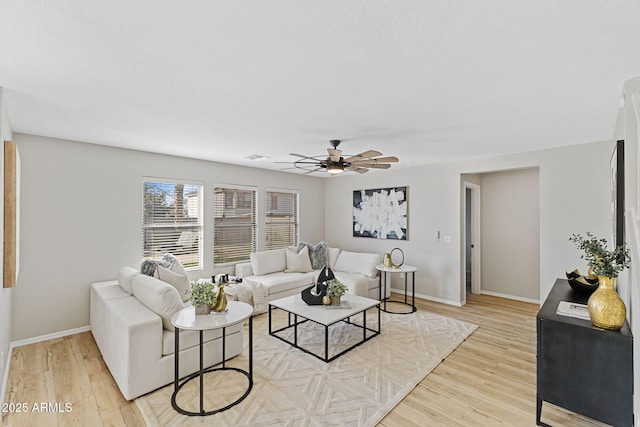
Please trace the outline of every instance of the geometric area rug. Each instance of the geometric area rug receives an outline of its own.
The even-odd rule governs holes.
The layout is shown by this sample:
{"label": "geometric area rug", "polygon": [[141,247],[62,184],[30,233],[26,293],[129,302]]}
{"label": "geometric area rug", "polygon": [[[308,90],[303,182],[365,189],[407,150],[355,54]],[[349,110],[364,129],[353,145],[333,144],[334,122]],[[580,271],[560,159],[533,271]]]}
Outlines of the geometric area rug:
{"label": "geometric area rug", "polygon": [[[474,325],[423,311],[417,311],[412,314],[404,315],[381,313],[382,329],[380,334],[329,363],[324,362],[268,335],[268,314],[254,316],[253,326],[254,330],[253,389],[242,402],[226,411],[205,417],[190,417],[179,414],[171,406],[172,384],[135,399],[136,403],[148,426],[185,426],[200,425],[233,426],[374,426],[462,342],[478,328]],[[247,378],[233,370],[204,375],[204,410],[222,407],[241,396],[247,386]],[[338,349],[362,338],[362,329],[354,330],[347,323],[341,322],[330,329],[330,347]],[[306,348],[323,345],[324,339],[314,322],[306,322],[298,329],[299,343]],[[198,380],[193,380],[182,388],[177,399],[182,408],[198,411]],[[237,366],[247,370],[248,351],[247,342],[248,333],[245,326],[245,343],[243,353],[228,362],[226,366]],[[367,324],[377,330],[377,316],[375,311],[368,311]],[[276,319],[282,321],[282,312],[278,309],[274,314],[274,328]],[[354,316],[353,321],[360,324],[359,319]]]}

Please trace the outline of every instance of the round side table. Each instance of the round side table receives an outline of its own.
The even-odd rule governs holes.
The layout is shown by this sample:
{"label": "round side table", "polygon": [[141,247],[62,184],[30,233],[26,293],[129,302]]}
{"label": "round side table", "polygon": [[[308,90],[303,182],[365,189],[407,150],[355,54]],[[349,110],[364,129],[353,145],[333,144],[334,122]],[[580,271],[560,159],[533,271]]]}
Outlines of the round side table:
{"label": "round side table", "polygon": [[[379,297],[383,304],[381,310],[388,313],[399,314],[410,314],[416,311],[415,302],[415,273],[418,269],[415,267],[410,265],[404,264],[396,268],[392,267],[386,267],[380,264],[375,267],[380,272],[379,283]],[[404,273],[405,277],[404,301],[387,301],[410,306],[411,310],[407,312],[400,312],[388,310],[386,306],[387,302],[386,292],[387,288],[388,276],[395,273]],[[408,276],[410,272],[412,277],[411,286],[411,304],[408,303]]]}
{"label": "round side table", "polygon": [[[190,416],[205,416],[224,411],[238,404],[247,397],[253,387],[253,342],[252,318],[253,308],[249,304],[236,301],[228,301],[228,311],[223,313],[212,313],[208,315],[195,315],[195,308],[191,306],[183,309],[173,315],[171,321],[175,328],[175,372],[174,391],[171,398],[172,407],[179,413]],[[246,376],[248,380],[248,387],[244,394],[235,401],[221,408],[205,411],[203,406],[203,378],[205,373],[224,370],[231,370],[236,371]],[[225,358],[226,328],[246,320],[249,319],[249,351],[248,370],[225,366]],[[199,330],[199,358],[200,364],[199,371],[187,376],[180,383],[179,374],[179,338],[181,330]],[[205,369],[203,365],[203,331],[212,329],[222,329],[221,339],[222,343],[222,362]],[[199,412],[185,410],[177,404],[176,399],[178,393],[184,385],[195,378],[199,378],[200,385],[199,396]]]}

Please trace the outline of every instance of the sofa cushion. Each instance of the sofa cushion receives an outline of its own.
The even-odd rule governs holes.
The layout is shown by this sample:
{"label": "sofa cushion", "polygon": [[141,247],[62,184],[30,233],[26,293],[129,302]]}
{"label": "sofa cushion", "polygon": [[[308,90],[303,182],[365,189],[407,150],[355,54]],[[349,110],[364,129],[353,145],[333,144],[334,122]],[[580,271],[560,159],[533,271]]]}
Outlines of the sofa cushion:
{"label": "sofa cushion", "polygon": [[159,264],[156,269],[155,277],[175,287],[183,301],[187,301],[190,296],[190,288],[189,279],[187,275],[178,273],[164,267]]}
{"label": "sofa cushion", "polygon": [[297,272],[305,273],[313,271],[312,266],[309,255],[307,245],[298,252],[297,248],[287,247],[285,252],[286,256],[286,261],[287,267],[284,271],[288,273]]}
{"label": "sofa cushion", "polygon": [[335,267],[335,270],[350,273],[360,273],[371,278],[376,277],[377,273],[376,266],[381,263],[383,257],[379,254],[367,253],[357,253],[342,250],[338,256]]}
{"label": "sofa cushion", "polygon": [[334,273],[336,278],[337,279],[346,285],[348,289],[347,293],[361,296],[365,297],[369,297],[370,283],[373,281],[377,290],[377,280],[373,280],[359,273],[350,273],[336,270]]}
{"label": "sofa cushion", "polygon": [[276,250],[270,250],[259,252],[251,253],[250,258],[254,275],[259,276],[277,272],[283,272],[287,267],[286,262],[285,249],[278,249]]}
{"label": "sofa cushion", "polygon": [[[185,330],[180,330],[180,349],[183,350],[189,348],[199,346],[199,331]],[[175,352],[175,332],[171,332],[167,330],[163,330],[162,339],[162,355],[164,356],[176,353]],[[222,334],[222,328],[205,330],[203,334],[203,343],[220,338]],[[240,332],[242,333],[244,323],[240,322],[226,328],[226,338],[228,339],[231,334]]]}
{"label": "sofa cushion", "polygon": [[133,295],[132,281],[135,276],[140,274],[139,271],[131,267],[126,266],[119,269],[117,280],[120,286],[120,287],[130,295]]}
{"label": "sofa cushion", "polygon": [[301,241],[298,245],[299,250],[305,246],[308,248],[312,267],[315,270],[321,269],[329,263],[329,254],[327,246],[325,242],[321,241],[315,246]]}
{"label": "sofa cushion", "polygon": [[298,288],[302,288],[306,285],[311,285],[314,281],[314,277],[312,272],[308,273],[292,273],[279,272],[261,276],[251,276],[244,278],[248,283],[256,285],[263,284],[266,296]]}
{"label": "sofa cushion", "polygon": [[164,328],[174,332],[174,327],[171,322],[171,317],[178,311],[185,307],[185,306],[176,288],[158,279],[145,275],[141,274],[133,278],[132,284],[134,295],[139,301],[162,318]]}

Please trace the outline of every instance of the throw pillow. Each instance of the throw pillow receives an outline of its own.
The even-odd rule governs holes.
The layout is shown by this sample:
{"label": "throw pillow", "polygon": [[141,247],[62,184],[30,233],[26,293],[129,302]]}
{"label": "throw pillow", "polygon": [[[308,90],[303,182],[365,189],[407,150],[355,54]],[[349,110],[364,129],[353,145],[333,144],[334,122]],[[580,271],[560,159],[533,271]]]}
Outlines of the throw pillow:
{"label": "throw pillow", "polygon": [[312,267],[314,270],[318,270],[328,265],[329,261],[329,255],[327,246],[325,242],[321,241],[315,246],[301,241],[298,245],[298,249],[301,250],[305,245],[309,251],[309,255]]}
{"label": "throw pillow", "polygon": [[185,307],[185,306],[176,288],[158,279],[141,274],[133,278],[132,284],[134,295],[139,301],[162,318],[162,322],[165,329],[174,331],[175,329],[171,322],[173,314]]}
{"label": "throw pillow", "polygon": [[295,249],[289,248],[291,247],[286,248],[286,259],[287,267],[284,271],[288,273],[291,272],[296,272],[305,273],[313,271],[307,247],[302,248],[299,252]]}
{"label": "throw pillow", "polygon": [[131,267],[122,267],[118,273],[118,281],[121,288],[131,295],[133,295],[132,281],[134,277],[141,273]]}
{"label": "throw pillow", "polygon": [[187,275],[187,273],[183,266],[181,261],[173,255],[169,253],[163,255],[160,261],[162,266],[178,274]]}
{"label": "throw pillow", "polygon": [[283,271],[287,268],[285,250],[283,249],[277,249],[275,250],[270,250],[252,253],[250,255],[251,263],[254,275],[259,276]]}
{"label": "throw pillow", "polygon": [[154,277],[157,277],[157,267],[161,266],[172,271],[173,272],[182,275],[188,276],[186,271],[183,266],[180,260],[170,253],[166,253],[160,260],[145,260],[142,262],[140,270],[143,274]]}
{"label": "throw pillow", "polygon": [[157,265],[155,277],[175,287],[184,302],[190,298],[190,286],[188,276],[185,274],[180,274],[175,272],[160,265]]}
{"label": "throw pillow", "polygon": [[359,273],[372,278],[376,277],[377,273],[376,266],[382,262],[382,255],[371,253],[359,253],[344,251],[343,249],[338,257],[335,267],[335,270],[349,273]]}
{"label": "throw pillow", "polygon": [[340,248],[334,248],[328,247],[329,266],[331,269],[335,269],[335,265],[338,257],[340,253]]}

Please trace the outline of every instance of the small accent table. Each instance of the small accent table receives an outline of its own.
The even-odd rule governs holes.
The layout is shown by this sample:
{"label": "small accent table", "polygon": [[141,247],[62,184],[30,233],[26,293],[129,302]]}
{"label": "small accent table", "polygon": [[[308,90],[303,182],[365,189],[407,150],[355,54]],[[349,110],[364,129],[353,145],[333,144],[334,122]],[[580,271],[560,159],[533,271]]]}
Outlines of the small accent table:
{"label": "small accent table", "polygon": [[[404,264],[396,268],[390,267],[386,267],[381,264],[376,266],[376,270],[380,271],[379,282],[379,298],[383,303],[382,311],[395,314],[410,314],[416,311],[415,300],[415,273],[418,269],[413,266]],[[411,307],[411,311],[405,312],[399,312],[388,310],[386,306],[387,302],[386,293],[387,289],[388,275],[390,273],[404,273],[405,277],[404,301],[388,301],[393,303],[403,304]],[[411,294],[411,304],[408,303],[408,283],[407,279],[410,272],[412,277]],[[383,295],[386,297],[383,299]]]}
{"label": "small accent table", "polygon": [[[195,307],[187,307],[174,314],[171,320],[175,328],[175,372],[174,391],[171,398],[172,407],[179,413],[190,416],[205,416],[224,411],[240,403],[251,391],[253,384],[253,354],[252,343],[253,339],[252,318],[253,309],[249,304],[236,301],[228,301],[228,311],[223,313],[212,313],[208,315],[195,315]],[[244,394],[235,401],[221,408],[205,411],[203,406],[203,378],[206,373],[223,370],[231,370],[236,371],[246,376],[248,380],[248,387]],[[248,371],[237,368],[225,366],[225,354],[226,328],[246,320],[249,319],[249,350]],[[199,331],[199,354],[200,366],[198,371],[186,377],[180,383],[179,376],[179,336],[182,329]],[[203,331],[212,329],[222,329],[222,362],[205,369],[203,365]],[[195,378],[199,378],[200,382],[199,401],[199,412],[183,410],[176,402],[177,395],[183,386]]]}

